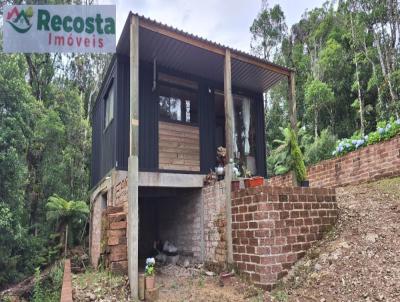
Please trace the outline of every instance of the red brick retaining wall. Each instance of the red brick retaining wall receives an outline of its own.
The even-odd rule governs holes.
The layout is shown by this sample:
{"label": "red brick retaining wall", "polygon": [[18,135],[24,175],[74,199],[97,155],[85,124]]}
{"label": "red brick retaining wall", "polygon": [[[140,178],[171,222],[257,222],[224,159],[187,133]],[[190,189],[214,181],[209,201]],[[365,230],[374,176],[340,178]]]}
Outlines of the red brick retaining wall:
{"label": "red brick retaining wall", "polygon": [[303,256],[312,243],[321,238],[323,233],[335,223],[337,216],[337,209],[335,193],[335,189],[288,187],[273,187],[267,186],[241,190],[233,193],[232,206],[232,229],[234,261],[238,269],[245,275],[250,278],[253,283],[265,289],[270,290],[279,278],[287,274],[288,270],[297,260]]}
{"label": "red brick retaining wall", "polygon": [[[307,167],[308,177],[311,187],[335,187],[361,183],[373,180],[400,175],[400,136],[397,136],[391,140],[368,146],[340,157],[329,160],[323,161],[313,166]],[[273,177],[267,180],[270,186],[292,186],[292,176],[290,173],[285,175]]]}
{"label": "red brick retaining wall", "polygon": [[63,280],[61,293],[60,302],[71,302],[73,301],[72,296],[72,287],[71,268],[71,264],[70,259],[65,259],[64,264]]}

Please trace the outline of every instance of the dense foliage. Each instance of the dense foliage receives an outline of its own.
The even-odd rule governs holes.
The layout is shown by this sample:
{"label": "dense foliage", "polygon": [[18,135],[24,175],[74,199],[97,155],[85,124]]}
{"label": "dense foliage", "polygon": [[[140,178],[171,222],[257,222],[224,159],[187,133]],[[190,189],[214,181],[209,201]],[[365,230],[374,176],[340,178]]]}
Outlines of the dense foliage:
{"label": "dense foliage", "polygon": [[[399,2],[395,0],[382,1],[374,0],[343,0],[339,1],[328,1],[320,7],[304,12],[300,20],[288,29],[285,20],[285,15],[278,4],[270,8],[265,0],[259,13],[249,30],[253,33],[252,49],[255,54],[296,70],[296,82],[297,118],[302,128],[301,145],[307,164],[311,164],[332,156],[335,139],[356,136],[360,139],[366,134],[374,130],[377,121],[388,120],[393,115],[397,120],[400,116],[400,103],[399,96],[400,78],[399,59],[400,49],[400,11]],[[269,174],[275,174],[277,165],[274,139],[284,139],[278,127],[285,127],[289,119],[287,104],[288,90],[287,83],[283,82],[268,93],[266,104],[267,146]]]}
{"label": "dense foliage", "polygon": [[298,143],[298,138],[295,130],[289,126],[285,128],[280,128],[282,134],[284,138],[283,140],[274,140],[275,143],[280,144],[275,151],[274,149],[274,170],[275,174],[283,174],[289,171],[294,171],[297,181],[300,182],[306,180],[306,171],[303,154]]}
{"label": "dense foliage", "polygon": [[51,268],[48,274],[43,277],[39,268],[35,268],[35,275],[33,292],[32,299],[33,302],[56,302],[60,301],[61,290],[63,278],[63,269],[64,261],[57,261]]}
{"label": "dense foliage", "polygon": [[[46,218],[47,209],[46,205],[49,197],[56,194],[68,200],[88,200],[89,179],[90,143],[91,137],[89,111],[97,92],[104,68],[109,60],[109,56],[93,55],[27,54],[9,55],[1,52],[1,33],[0,36],[0,225],[0,289],[7,285],[34,273],[35,268],[46,266],[58,258],[62,251],[60,243],[59,221]],[[86,220],[79,224],[74,224],[71,228],[70,244],[79,242]],[[0,14],[0,28],[2,23]]]}

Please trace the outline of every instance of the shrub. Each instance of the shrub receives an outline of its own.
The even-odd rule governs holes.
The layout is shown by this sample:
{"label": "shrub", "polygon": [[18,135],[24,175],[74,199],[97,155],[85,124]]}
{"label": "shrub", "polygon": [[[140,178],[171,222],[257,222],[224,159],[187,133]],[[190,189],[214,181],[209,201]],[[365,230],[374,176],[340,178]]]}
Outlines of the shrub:
{"label": "shrub", "polygon": [[303,155],[298,144],[297,136],[293,129],[289,129],[291,130],[291,155],[293,163],[293,169],[295,173],[297,181],[300,182],[306,180],[307,176]]}
{"label": "shrub", "polygon": [[332,155],[337,156],[341,156],[350,152],[358,149],[365,146],[377,143],[381,141],[388,140],[400,133],[400,119],[395,120],[393,117],[388,121],[382,121],[377,123],[377,130],[366,135],[362,137],[359,133],[355,133],[351,138],[345,138],[338,141],[335,149],[332,153]]}
{"label": "shrub", "polygon": [[321,133],[319,137],[311,143],[305,146],[305,161],[307,165],[314,164],[318,162],[332,157],[331,150],[335,148],[337,137],[328,129],[324,129]]}
{"label": "shrub", "polygon": [[296,132],[289,126],[286,128],[280,128],[284,138],[283,140],[273,140],[280,145],[273,151],[274,167],[274,171],[276,175],[283,174],[291,170],[295,172],[297,180],[300,182],[306,179],[306,170],[304,162],[304,157],[299,146]]}
{"label": "shrub", "polygon": [[49,273],[46,277],[41,277],[40,268],[35,268],[34,285],[32,301],[35,302],[55,302],[59,301],[60,297],[63,278],[63,261],[57,261],[52,267]]}

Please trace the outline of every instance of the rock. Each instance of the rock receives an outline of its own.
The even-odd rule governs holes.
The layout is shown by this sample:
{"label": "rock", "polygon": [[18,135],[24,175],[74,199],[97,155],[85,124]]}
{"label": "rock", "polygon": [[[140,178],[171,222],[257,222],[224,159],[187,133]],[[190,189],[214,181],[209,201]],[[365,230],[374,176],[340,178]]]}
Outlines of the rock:
{"label": "rock", "polygon": [[183,265],[183,267],[188,268],[190,264],[190,263],[188,259],[185,259]]}
{"label": "rock", "polygon": [[365,235],[365,240],[372,243],[375,243],[379,236],[377,235],[379,234],[373,233],[367,233],[366,237]]}
{"label": "rock", "polygon": [[88,301],[95,301],[96,299],[96,295],[92,293],[86,293],[85,300]]}
{"label": "rock", "polygon": [[349,249],[350,247],[350,245],[346,242],[345,241],[340,244],[340,245],[342,248]]}
{"label": "rock", "polygon": [[320,271],[322,268],[322,266],[321,265],[317,263],[317,265],[316,263],[314,268],[316,271]]}
{"label": "rock", "polygon": [[215,276],[215,273],[210,271],[205,271],[205,274],[208,276]]}

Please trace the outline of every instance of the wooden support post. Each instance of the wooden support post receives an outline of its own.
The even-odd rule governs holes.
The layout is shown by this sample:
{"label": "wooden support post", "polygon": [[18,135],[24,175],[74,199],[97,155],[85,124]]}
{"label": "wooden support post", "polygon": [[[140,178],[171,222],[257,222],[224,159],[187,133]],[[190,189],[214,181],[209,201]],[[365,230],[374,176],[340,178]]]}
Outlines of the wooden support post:
{"label": "wooden support post", "polygon": [[132,16],[130,27],[130,151],[128,161],[128,228],[127,233],[128,255],[128,273],[132,299],[138,299],[138,230],[139,226],[138,207],[138,158],[139,144],[138,140],[139,128],[139,118],[138,113],[139,91],[139,37],[139,21],[137,16]]}
{"label": "wooden support post", "polygon": [[[291,71],[289,76],[288,77],[288,111],[290,123],[291,127],[297,132],[297,113],[295,89],[295,72]],[[292,182],[292,186],[296,187],[297,186],[299,185],[296,178],[294,171],[291,171]]]}
{"label": "wooden support post", "polygon": [[296,99],[295,78],[295,72],[291,71],[289,76],[288,77],[288,110],[291,127],[297,131],[297,114]]}
{"label": "wooden support post", "polygon": [[226,151],[226,155],[227,163],[225,167],[225,195],[226,201],[225,205],[226,211],[226,234],[227,256],[227,260],[228,264],[233,263],[232,231],[231,195],[231,184],[233,169],[233,160],[234,156],[233,152],[234,134],[234,113],[232,92],[231,79],[231,54],[228,48],[225,53],[224,76],[224,96],[225,118],[225,129]]}

